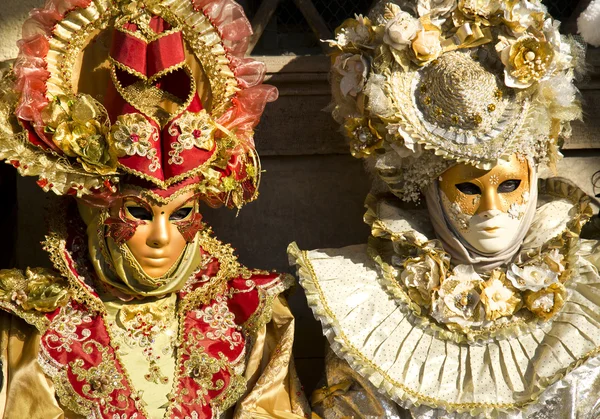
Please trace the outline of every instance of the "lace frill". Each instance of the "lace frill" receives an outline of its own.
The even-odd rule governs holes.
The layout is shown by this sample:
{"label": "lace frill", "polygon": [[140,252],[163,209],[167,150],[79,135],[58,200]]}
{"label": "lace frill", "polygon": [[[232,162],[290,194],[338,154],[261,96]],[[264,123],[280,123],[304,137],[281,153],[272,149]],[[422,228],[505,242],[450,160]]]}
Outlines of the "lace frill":
{"label": "lace frill", "polygon": [[[548,180],[540,184],[540,195],[571,204],[570,218],[561,224],[569,227],[560,231],[561,240],[569,246],[567,267],[571,278],[564,284],[568,293],[564,306],[552,321],[527,322],[477,341],[457,337],[439,326],[434,327],[433,320],[418,316],[415,309],[399,296],[398,289],[391,285],[391,276],[386,278],[385,266],[372,258],[366,245],[352,246],[341,249],[302,251],[293,243],[289,249],[291,260],[295,264],[309,304],[319,320],[334,352],[383,393],[405,407],[424,405],[452,412],[499,416],[514,412],[536,401],[545,389],[600,352],[600,278],[597,265],[600,248],[597,242],[581,240],[577,237],[581,226],[591,214],[584,193],[558,180]],[[382,227],[370,209],[365,218],[374,225],[374,233],[410,242],[424,244],[424,235],[416,232],[403,234]],[[544,243],[556,243],[554,234]]]}
{"label": "lace frill", "polygon": [[234,132],[251,146],[255,146],[252,136],[253,128],[257,125],[267,103],[277,100],[278,94],[276,87],[262,84],[267,71],[264,63],[244,56],[248,47],[249,38],[252,34],[252,27],[245,14],[241,5],[232,0],[193,0],[195,8],[201,8],[203,12],[217,28],[229,55],[230,65],[239,85],[243,90],[239,91],[232,101],[232,105],[217,121],[226,128]]}

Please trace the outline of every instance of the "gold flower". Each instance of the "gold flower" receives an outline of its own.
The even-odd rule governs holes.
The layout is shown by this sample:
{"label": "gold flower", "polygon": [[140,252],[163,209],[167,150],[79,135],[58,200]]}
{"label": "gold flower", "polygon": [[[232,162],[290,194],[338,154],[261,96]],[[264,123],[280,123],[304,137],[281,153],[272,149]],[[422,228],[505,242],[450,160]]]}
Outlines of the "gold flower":
{"label": "gold flower", "polygon": [[481,277],[476,273],[471,265],[457,265],[453,270],[452,275],[444,280],[438,292],[438,297],[434,302],[432,313],[433,317],[438,321],[442,323],[455,323],[462,327],[478,326],[481,325],[485,317],[485,312],[481,302],[480,292],[483,281]]}
{"label": "gold flower", "polygon": [[110,149],[107,139],[108,134],[108,130],[96,120],[90,120],[86,122],[66,121],[61,123],[57,128],[54,134],[53,139],[54,143],[69,157],[76,157],[86,171],[102,174],[108,174],[114,171],[116,167],[116,160]]}
{"label": "gold flower", "polygon": [[521,299],[516,290],[511,285],[507,283],[504,273],[494,270],[489,280],[483,283],[483,290],[481,294],[481,300],[485,308],[487,320],[493,321],[501,317],[509,316],[513,314],[521,304]]}
{"label": "gold flower", "polygon": [[43,312],[50,312],[54,310],[59,306],[65,303],[69,296],[69,288],[67,283],[64,279],[54,272],[44,268],[29,268],[24,272],[15,269],[7,270],[0,270],[0,300],[10,301],[20,306],[25,310],[35,310]]}
{"label": "gold flower", "polygon": [[521,33],[525,31],[530,27],[534,27],[538,30],[542,28],[546,14],[542,3],[537,3],[525,0],[515,1],[507,2],[503,15],[503,22],[515,33]]}
{"label": "gold flower", "polygon": [[76,157],[86,171],[103,175],[113,173],[116,168],[116,158],[108,140],[108,133],[109,129],[106,123],[100,123],[108,118],[99,108],[100,104],[88,95],[81,95],[73,98],[61,97],[55,99],[48,107],[44,114],[48,129],[53,135],[51,140],[69,157]]}
{"label": "gold flower", "polygon": [[543,79],[547,74],[554,57],[554,51],[551,44],[532,35],[528,34],[521,37],[504,48],[501,53],[501,59],[505,67],[505,83],[508,87],[519,88],[526,88],[530,86],[534,83]]}
{"label": "gold flower", "polygon": [[335,41],[329,41],[330,46],[336,46],[347,51],[353,50],[354,52],[358,52],[358,47],[366,47],[372,43],[375,37],[375,33],[371,22],[368,17],[364,17],[357,14],[355,18],[346,19],[335,31],[336,37]]}
{"label": "gold flower", "polygon": [[375,150],[381,147],[384,139],[370,119],[364,118],[351,118],[346,121],[345,126],[346,135],[350,140],[351,153],[355,158],[360,158],[368,156]]}
{"label": "gold flower", "polygon": [[435,288],[439,287],[440,283],[440,278],[444,273],[444,269],[440,260],[435,259],[429,255],[426,255],[422,258],[412,259],[408,259],[404,265],[404,269],[401,274],[400,278],[407,288],[410,298],[422,307],[431,307],[432,293]]}
{"label": "gold flower", "polygon": [[22,305],[24,309],[33,309],[44,312],[48,312],[52,311],[57,307],[65,303],[69,296],[69,289],[67,281],[59,275],[44,268],[28,268],[25,272],[27,283],[27,288],[26,290],[27,298]]}
{"label": "gold flower", "polygon": [[501,11],[502,2],[499,0],[459,0],[458,5],[458,9],[467,19],[479,20],[483,19],[488,20]]}
{"label": "gold flower", "polygon": [[438,30],[427,30],[423,29],[417,33],[412,43],[412,49],[419,64],[424,64],[437,58],[442,52],[440,33]]}
{"label": "gold flower", "polygon": [[551,318],[563,307],[566,297],[566,288],[560,283],[555,283],[546,288],[535,292],[528,292],[525,297],[525,306],[533,313],[544,320],[547,320]]}

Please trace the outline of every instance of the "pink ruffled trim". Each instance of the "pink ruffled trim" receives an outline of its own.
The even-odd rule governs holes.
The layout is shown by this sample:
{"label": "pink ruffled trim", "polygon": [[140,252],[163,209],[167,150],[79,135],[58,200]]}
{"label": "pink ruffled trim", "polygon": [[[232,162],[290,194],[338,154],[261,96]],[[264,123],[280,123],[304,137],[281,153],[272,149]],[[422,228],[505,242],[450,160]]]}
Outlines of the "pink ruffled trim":
{"label": "pink ruffled trim", "polygon": [[239,138],[246,142],[248,146],[254,147],[253,134],[253,130],[259,122],[261,116],[265,109],[266,103],[277,100],[278,92],[274,86],[266,85],[259,85],[251,88],[239,91],[236,96],[232,101],[233,105],[219,118],[218,122],[226,128],[236,133]]}
{"label": "pink ruffled trim", "polygon": [[53,148],[52,142],[45,137],[41,113],[48,103],[46,96],[46,82],[50,75],[46,68],[45,59],[49,49],[48,37],[57,22],[63,18],[66,13],[75,8],[87,7],[92,0],[47,0],[43,8],[34,9],[30,12],[30,16],[23,25],[22,34],[23,38],[18,43],[19,53],[14,66],[16,77],[16,89],[22,94],[15,113],[20,119],[33,122],[34,129],[40,138]]}
{"label": "pink ruffled trim", "polygon": [[192,0],[195,10],[201,9],[211,22],[218,30],[229,53],[235,56],[242,57],[248,48],[249,38],[252,34],[252,27],[245,14],[242,6],[237,3],[233,0]]}
{"label": "pink ruffled trim", "polygon": [[86,8],[91,2],[91,0],[46,0],[44,7],[34,9],[30,12],[29,17],[24,23],[22,37],[26,39],[41,33],[49,36],[53,28],[56,23],[63,18],[66,13],[76,8]]}
{"label": "pink ruffled trim", "polygon": [[231,68],[242,90],[238,92],[233,100],[233,106],[217,121],[222,125],[230,130],[235,132],[238,137],[245,141],[248,147],[254,147],[253,134],[253,129],[259,122],[267,102],[271,102],[277,99],[279,93],[275,87],[261,84],[266,74],[266,67],[264,63],[244,56],[248,48],[249,38],[253,34],[251,25],[247,18],[241,5],[232,0],[191,0],[196,10],[201,9],[218,31],[228,52]]}

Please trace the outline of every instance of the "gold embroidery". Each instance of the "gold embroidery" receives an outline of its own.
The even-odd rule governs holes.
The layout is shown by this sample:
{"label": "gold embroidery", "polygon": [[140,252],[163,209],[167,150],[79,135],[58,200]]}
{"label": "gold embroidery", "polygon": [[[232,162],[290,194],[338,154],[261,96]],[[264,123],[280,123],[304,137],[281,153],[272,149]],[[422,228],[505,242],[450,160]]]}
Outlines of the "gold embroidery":
{"label": "gold embroidery", "polygon": [[[242,336],[239,331],[236,331],[241,328],[234,323],[235,315],[229,311],[225,297],[217,295],[215,303],[201,310],[196,310],[196,317],[210,326],[212,330],[206,333],[206,338],[213,340],[223,340],[229,343],[231,349],[243,343]],[[231,335],[227,335],[230,330],[232,331]]]}
{"label": "gold embroidery", "polygon": [[157,143],[159,139],[157,130],[147,121],[145,117],[139,114],[127,114],[125,115],[120,115],[111,129],[112,140],[119,157],[139,155],[150,160],[149,171],[154,172],[160,169],[160,161],[157,155],[157,150],[153,147],[152,142]]}
{"label": "gold embroidery", "polygon": [[222,392],[211,400],[210,403],[213,408],[213,411],[219,414],[223,413],[232,406],[243,396],[246,391],[246,381],[244,377],[236,372],[236,368],[238,365],[242,366],[242,370],[243,372],[244,353],[243,351],[238,361],[231,362],[221,353],[219,353],[219,363],[223,365],[228,370],[230,382],[227,388]]}
{"label": "gold embroidery", "polygon": [[[205,109],[198,113],[185,112],[182,116],[172,123],[168,129],[168,133],[177,138],[177,142],[171,143],[172,150],[168,152],[169,158],[168,163],[171,164],[181,165],[184,161],[180,154],[185,150],[189,150],[195,147],[208,151],[212,150],[215,144],[214,135],[216,128],[212,120]],[[178,126],[180,132],[176,131]]]}
{"label": "gold embroidery", "polygon": [[53,333],[47,334],[44,338],[48,347],[62,353],[63,349],[67,352],[72,352],[72,347],[74,341],[83,342],[91,337],[91,330],[85,327],[81,332],[81,338],[77,333],[78,327],[84,324],[92,324],[92,319],[90,313],[86,311],[76,310],[69,305],[62,309],[58,315],[53,320],[50,327]]}
{"label": "gold embroidery", "polygon": [[68,301],[69,295],[68,285],[65,280],[54,272],[44,268],[27,268],[24,274],[18,269],[0,270],[0,306],[22,318],[29,323],[33,325],[42,333],[48,327],[48,321],[45,316],[44,312],[51,312],[62,306]]}
{"label": "gold embroidery", "polygon": [[183,312],[205,305],[219,296],[225,293],[227,286],[227,281],[232,278],[236,277],[242,268],[237,259],[233,253],[233,249],[228,245],[209,235],[213,232],[209,229],[201,231],[199,244],[207,253],[218,260],[220,266],[218,273],[202,286],[192,291],[184,297],[179,310]]}
{"label": "gold embroidery", "polygon": [[[271,320],[274,300],[284,291],[294,285],[295,281],[294,277],[288,274],[282,274],[273,279],[272,283],[258,287],[259,304],[257,308],[250,318],[243,324],[243,328],[246,333],[254,334],[263,326]],[[264,271],[260,272],[254,271],[255,274],[267,274]],[[236,290],[234,293],[240,292]],[[268,287],[274,284],[275,286]]]}
{"label": "gold embroidery", "polygon": [[66,249],[66,240],[68,236],[66,222],[64,215],[68,213],[68,208],[64,200],[62,205],[58,205],[50,214],[55,214],[49,218],[49,228],[50,232],[43,243],[45,249],[48,253],[53,264],[56,270],[60,272],[68,281],[73,292],[74,299],[86,306],[89,310],[105,314],[105,308],[102,302],[94,294],[88,286],[84,285],[77,275],[73,272],[69,266],[69,259],[73,262],[76,270],[86,271],[83,267],[75,261],[71,259],[71,255]]}
{"label": "gold embroidery", "polygon": [[[196,188],[201,192],[206,192],[221,193],[223,188],[219,173],[212,168],[214,161],[218,158],[218,153],[214,152],[206,162],[196,168],[184,173],[170,178],[165,182],[144,173],[118,163],[118,167],[125,172],[133,174],[141,178],[149,181],[164,189],[181,181],[196,175],[197,174],[202,174],[203,178],[201,182],[195,184]],[[217,142],[217,150],[224,150],[225,146],[221,142]],[[217,177],[211,176],[214,172]],[[172,200],[169,196],[169,201]]]}
{"label": "gold embroidery", "polygon": [[[140,347],[149,365],[149,373],[144,376],[147,381],[166,384],[170,379],[162,373],[158,364],[158,359],[162,355],[168,355],[173,351],[176,338],[177,329],[174,325],[175,313],[174,300],[166,299],[143,304],[123,304],[119,310],[118,319],[125,329],[121,329],[118,325],[110,325],[114,334],[120,336],[123,342],[131,348]],[[156,337],[160,334],[164,334],[169,337],[168,343],[159,354],[155,353],[155,345]]]}
{"label": "gold embroidery", "polygon": [[[159,126],[163,127],[180,114],[188,107],[194,98],[196,90],[196,83],[194,78],[188,65],[184,63],[179,64],[173,68],[172,72],[177,69],[183,69],[188,76],[189,86],[189,91],[188,96],[184,100],[168,92],[156,87],[148,80],[143,79],[125,87],[121,84],[116,71],[117,67],[134,75],[135,71],[119,63],[113,62],[111,66],[111,77],[115,87],[119,93],[129,104],[142,113],[156,122]],[[166,111],[161,105],[165,101],[171,102],[178,105],[177,110],[173,112]]]}
{"label": "gold embroidery", "polygon": [[[99,399],[102,405],[110,404],[113,400],[111,394],[116,390],[122,390],[126,389],[122,382],[124,378],[115,365],[114,359],[108,354],[109,349],[99,344],[98,342],[92,340],[85,343],[82,348],[85,353],[92,354],[95,350],[100,352],[102,361],[97,365],[88,369],[84,368],[86,362],[82,359],[77,359],[69,364],[78,381],[83,381],[87,383],[82,386],[82,391],[88,398]],[[126,404],[121,407],[126,408],[128,404],[125,396],[119,395],[118,400]]]}

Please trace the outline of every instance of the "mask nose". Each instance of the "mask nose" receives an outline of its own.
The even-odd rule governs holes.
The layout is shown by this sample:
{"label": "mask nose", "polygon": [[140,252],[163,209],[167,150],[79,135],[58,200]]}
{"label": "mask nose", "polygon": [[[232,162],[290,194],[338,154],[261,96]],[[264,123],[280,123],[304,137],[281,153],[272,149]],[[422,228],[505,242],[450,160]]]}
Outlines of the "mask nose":
{"label": "mask nose", "polygon": [[[480,202],[476,212],[476,214],[481,214],[485,212],[496,211],[500,212],[501,206],[500,197],[495,187],[484,188],[484,190],[482,193]],[[486,218],[490,218],[495,215],[490,216]]]}
{"label": "mask nose", "polygon": [[146,242],[149,247],[155,248],[159,248],[167,246],[170,242],[170,235],[168,223],[168,219],[163,216],[156,216],[153,221],[151,228],[151,232],[148,237]]}
{"label": "mask nose", "polygon": [[495,209],[491,209],[493,210],[489,210],[477,213],[481,218],[485,219],[489,219],[493,218],[502,214],[502,211]]}

